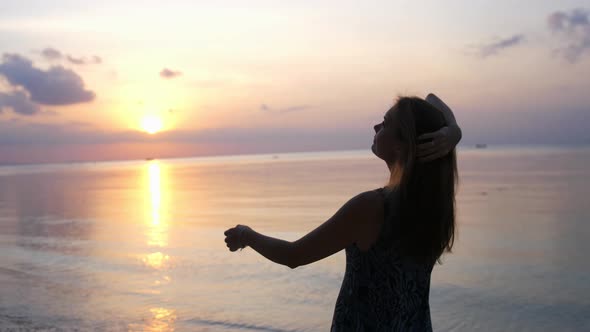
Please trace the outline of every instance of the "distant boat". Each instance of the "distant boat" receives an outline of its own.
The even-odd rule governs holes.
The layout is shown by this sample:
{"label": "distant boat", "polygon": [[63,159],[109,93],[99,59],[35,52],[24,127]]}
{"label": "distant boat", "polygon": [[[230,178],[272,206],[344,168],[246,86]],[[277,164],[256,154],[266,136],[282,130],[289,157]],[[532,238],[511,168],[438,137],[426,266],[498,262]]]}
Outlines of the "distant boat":
{"label": "distant boat", "polygon": [[487,144],[476,144],[475,147],[479,149],[487,148]]}
{"label": "distant boat", "polygon": [[150,161],[154,160],[154,158],[150,158],[152,157],[148,158],[145,158],[146,161]]}

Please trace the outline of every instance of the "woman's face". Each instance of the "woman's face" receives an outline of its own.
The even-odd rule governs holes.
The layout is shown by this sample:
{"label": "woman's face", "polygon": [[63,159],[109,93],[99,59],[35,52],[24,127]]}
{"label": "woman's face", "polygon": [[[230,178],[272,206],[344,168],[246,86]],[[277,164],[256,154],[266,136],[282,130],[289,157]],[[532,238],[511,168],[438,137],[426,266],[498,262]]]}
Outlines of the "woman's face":
{"label": "woman's face", "polygon": [[373,153],[378,157],[383,160],[389,165],[394,165],[399,158],[399,144],[395,130],[394,119],[393,114],[396,108],[392,108],[386,113],[382,122],[374,126],[375,134],[372,149]]}

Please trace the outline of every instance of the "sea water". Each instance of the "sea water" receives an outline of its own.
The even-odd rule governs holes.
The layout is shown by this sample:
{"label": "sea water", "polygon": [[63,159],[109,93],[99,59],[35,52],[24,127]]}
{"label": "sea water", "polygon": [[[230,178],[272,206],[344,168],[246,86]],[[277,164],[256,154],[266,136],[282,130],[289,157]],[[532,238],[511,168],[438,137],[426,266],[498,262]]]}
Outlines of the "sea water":
{"label": "sea water", "polygon": [[[0,167],[0,330],[207,331],[328,331],[346,262],[343,251],[318,262],[292,270],[268,261],[249,248],[232,253],[225,247],[223,231],[238,224],[248,225],[261,233],[294,241],[327,220],[339,207],[356,194],[383,186],[389,178],[385,164],[366,151],[253,155],[142,161],[6,166]],[[494,147],[486,149],[458,149],[460,182],[457,198],[458,232],[454,249],[433,269],[430,300],[433,328],[441,331],[590,331],[590,149],[582,147]]]}

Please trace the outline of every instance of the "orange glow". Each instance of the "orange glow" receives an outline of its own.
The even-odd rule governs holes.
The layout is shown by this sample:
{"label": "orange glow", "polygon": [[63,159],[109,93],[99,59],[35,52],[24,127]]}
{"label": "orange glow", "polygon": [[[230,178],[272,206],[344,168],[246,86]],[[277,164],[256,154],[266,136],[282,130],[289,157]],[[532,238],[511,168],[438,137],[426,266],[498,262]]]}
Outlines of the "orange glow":
{"label": "orange glow", "polygon": [[198,98],[194,95],[194,91],[189,92],[186,86],[179,84],[174,80],[170,81],[151,76],[149,67],[153,68],[149,61],[135,64],[129,67],[128,75],[133,78],[131,81],[123,83],[114,89],[110,86],[102,86],[102,88],[107,89],[112,97],[112,101],[102,107],[108,115],[101,122],[105,124],[109,121],[108,128],[112,130],[138,130],[151,133],[176,129],[179,124],[187,124],[187,116],[195,116],[194,112],[200,104]]}

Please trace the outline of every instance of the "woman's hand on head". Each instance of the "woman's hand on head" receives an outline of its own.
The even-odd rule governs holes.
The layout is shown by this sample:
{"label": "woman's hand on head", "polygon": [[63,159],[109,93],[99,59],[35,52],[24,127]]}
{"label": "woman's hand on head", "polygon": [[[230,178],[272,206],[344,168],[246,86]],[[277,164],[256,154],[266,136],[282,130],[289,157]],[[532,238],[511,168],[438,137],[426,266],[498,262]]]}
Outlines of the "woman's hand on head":
{"label": "woman's hand on head", "polygon": [[446,126],[435,132],[424,134],[418,137],[418,141],[428,140],[430,141],[418,144],[417,151],[417,160],[420,162],[428,162],[445,156],[453,150],[461,139],[461,129],[456,125],[449,126]]}
{"label": "woman's hand on head", "polygon": [[229,229],[224,232],[226,245],[230,251],[234,252],[238,249],[243,249],[246,245],[245,240],[244,233],[251,230],[251,228],[247,226],[243,225],[237,225],[234,227]]}
{"label": "woman's hand on head", "polygon": [[441,111],[447,125],[435,132],[424,134],[417,138],[419,141],[426,140],[430,140],[427,142],[419,143],[417,150],[417,158],[419,162],[428,162],[445,156],[453,150],[462,138],[461,130],[457,123],[451,108],[447,105],[438,97],[432,93],[430,93],[425,100],[440,111]]}

